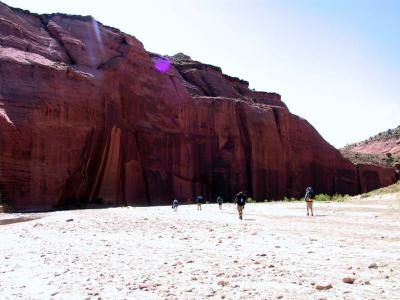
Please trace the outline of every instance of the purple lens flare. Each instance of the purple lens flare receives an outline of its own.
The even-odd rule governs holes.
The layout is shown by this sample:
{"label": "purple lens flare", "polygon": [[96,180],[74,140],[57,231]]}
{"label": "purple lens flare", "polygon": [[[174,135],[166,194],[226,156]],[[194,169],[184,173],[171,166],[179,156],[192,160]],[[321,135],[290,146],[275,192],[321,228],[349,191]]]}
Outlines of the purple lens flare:
{"label": "purple lens flare", "polygon": [[166,57],[157,57],[153,59],[155,69],[160,72],[163,73],[167,72],[169,69],[171,64],[170,60]]}

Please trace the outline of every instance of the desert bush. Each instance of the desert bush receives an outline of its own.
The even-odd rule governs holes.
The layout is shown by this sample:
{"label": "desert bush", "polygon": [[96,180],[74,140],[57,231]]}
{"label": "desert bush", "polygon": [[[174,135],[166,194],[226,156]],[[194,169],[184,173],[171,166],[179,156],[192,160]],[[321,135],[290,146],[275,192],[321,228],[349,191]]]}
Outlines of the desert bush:
{"label": "desert bush", "polygon": [[299,198],[291,197],[290,198],[285,196],[285,199],[284,197],[283,201],[288,202],[300,201],[304,200],[303,198]]}
{"label": "desert bush", "polygon": [[315,196],[315,200],[318,201],[330,201],[331,199],[331,197],[327,194],[319,194]]}
{"label": "desert bush", "polygon": [[249,197],[246,199],[247,204],[248,203],[255,203],[256,202],[253,198]]}
{"label": "desert bush", "polygon": [[350,196],[349,195],[335,194],[331,196],[331,200],[334,201],[341,202],[348,198],[350,198]]}

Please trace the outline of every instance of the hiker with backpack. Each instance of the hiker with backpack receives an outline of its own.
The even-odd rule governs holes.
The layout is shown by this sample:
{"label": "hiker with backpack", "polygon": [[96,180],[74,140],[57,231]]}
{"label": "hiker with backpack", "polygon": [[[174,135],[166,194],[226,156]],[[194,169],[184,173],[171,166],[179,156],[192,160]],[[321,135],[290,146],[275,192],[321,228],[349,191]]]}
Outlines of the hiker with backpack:
{"label": "hiker with backpack", "polygon": [[246,197],[244,193],[243,192],[239,192],[236,196],[235,201],[237,204],[237,208],[239,215],[239,219],[242,220],[243,216],[243,211],[246,201]]}
{"label": "hiker with backpack", "polygon": [[196,199],[197,203],[197,210],[200,210],[201,212],[201,206],[204,202],[204,197],[200,195],[198,195]]}
{"label": "hiker with backpack", "polygon": [[217,202],[219,206],[219,209],[222,209],[223,200],[224,199],[220,196],[217,197]]}
{"label": "hiker with backpack", "polygon": [[312,187],[310,186],[306,188],[306,192],[305,197],[304,199],[306,203],[307,215],[308,217],[309,215],[309,211],[311,211],[311,216],[313,216],[313,203],[315,195]]}
{"label": "hiker with backpack", "polygon": [[176,213],[179,204],[178,200],[175,198],[173,201],[172,206],[172,210],[173,208]]}

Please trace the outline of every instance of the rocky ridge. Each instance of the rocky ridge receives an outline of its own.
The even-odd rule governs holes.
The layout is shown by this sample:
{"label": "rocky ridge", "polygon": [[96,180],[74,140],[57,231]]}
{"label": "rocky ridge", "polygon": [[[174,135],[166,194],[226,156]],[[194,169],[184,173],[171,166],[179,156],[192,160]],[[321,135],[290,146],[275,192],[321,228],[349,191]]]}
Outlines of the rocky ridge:
{"label": "rocky ridge", "polygon": [[400,171],[400,125],[396,128],[387,130],[369,138],[369,139],[359,142],[347,145],[340,150],[344,157],[356,164],[363,163],[387,167],[393,167],[398,171]]}

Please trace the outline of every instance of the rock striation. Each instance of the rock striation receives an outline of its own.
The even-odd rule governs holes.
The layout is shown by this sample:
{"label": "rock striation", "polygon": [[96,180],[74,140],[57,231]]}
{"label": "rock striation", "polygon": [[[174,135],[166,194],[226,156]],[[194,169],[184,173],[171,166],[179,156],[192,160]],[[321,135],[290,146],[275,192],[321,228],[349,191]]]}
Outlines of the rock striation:
{"label": "rock striation", "polygon": [[116,205],[154,205],[170,203],[174,196],[185,202],[201,193],[209,200],[221,194],[227,200],[241,189],[257,200],[280,199],[285,196],[301,197],[306,186],[312,184],[317,192],[351,194],[394,183],[394,169],[387,168],[355,166],[324,140],[307,121],[291,113],[278,94],[250,90],[248,82],[223,74],[220,68],[194,61],[182,54],[167,59],[172,63],[166,71],[159,71],[154,64],[155,54],[149,53],[136,38],[104,25],[89,17],[71,16],[59,14],[39,15],[11,8],[0,2],[0,192],[17,210],[50,209],[65,205],[100,203]]}

